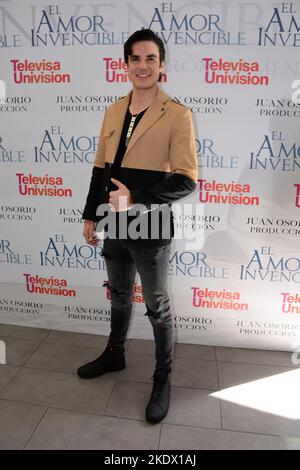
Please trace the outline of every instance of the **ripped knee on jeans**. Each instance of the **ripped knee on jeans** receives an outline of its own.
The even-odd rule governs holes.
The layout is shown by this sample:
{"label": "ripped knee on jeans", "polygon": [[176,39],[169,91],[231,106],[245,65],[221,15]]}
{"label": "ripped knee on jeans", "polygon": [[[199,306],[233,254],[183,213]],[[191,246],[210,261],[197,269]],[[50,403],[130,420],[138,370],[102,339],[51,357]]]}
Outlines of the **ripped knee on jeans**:
{"label": "ripped knee on jeans", "polygon": [[132,291],[131,289],[123,288],[124,287],[117,288],[110,285],[109,281],[105,281],[102,286],[106,288],[106,293],[108,300],[112,300],[112,307],[121,308],[126,308],[131,305],[132,301]]}
{"label": "ripped knee on jeans", "polygon": [[154,312],[146,305],[147,310],[144,316],[148,316],[151,320],[151,318],[155,319],[159,319],[160,317],[160,312]]}
{"label": "ripped knee on jeans", "polygon": [[106,289],[110,292],[115,294],[118,295],[122,294],[122,291],[115,288],[110,285],[109,281],[104,281],[102,287],[106,287]]}

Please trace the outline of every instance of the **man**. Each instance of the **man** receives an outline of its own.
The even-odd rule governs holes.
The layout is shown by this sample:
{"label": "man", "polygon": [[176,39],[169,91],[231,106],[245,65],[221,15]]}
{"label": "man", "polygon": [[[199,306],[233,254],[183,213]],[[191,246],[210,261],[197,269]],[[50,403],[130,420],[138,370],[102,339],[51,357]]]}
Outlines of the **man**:
{"label": "man", "polygon": [[[193,128],[190,110],[174,101],[159,89],[158,82],[163,69],[165,54],[163,43],[152,30],[143,29],[132,34],[124,45],[124,58],[127,65],[129,78],[132,84],[132,91],[107,109],[104,117],[87,200],[83,215],[84,223],[83,235],[87,243],[94,245],[98,243],[94,236],[97,218],[96,212],[100,203],[108,202],[112,215],[117,215],[115,221],[117,228],[114,235],[107,222],[103,253],[106,262],[111,302],[111,330],[107,347],[97,359],[78,368],[78,375],[84,379],[99,376],[107,372],[125,369],[124,344],[131,317],[133,288],[136,272],[140,275],[148,318],[153,328],[156,350],[156,366],[153,378],[153,389],[146,411],[146,419],[152,423],[159,423],[168,413],[170,398],[170,379],[173,343],[173,329],[167,285],[167,272],[173,223],[170,208],[171,203],[195,190],[197,178],[197,163]],[[143,204],[144,210],[139,208],[140,226],[147,222],[147,233],[138,238],[130,229],[130,224],[137,216],[134,208]],[[161,217],[155,218],[159,209]]]}

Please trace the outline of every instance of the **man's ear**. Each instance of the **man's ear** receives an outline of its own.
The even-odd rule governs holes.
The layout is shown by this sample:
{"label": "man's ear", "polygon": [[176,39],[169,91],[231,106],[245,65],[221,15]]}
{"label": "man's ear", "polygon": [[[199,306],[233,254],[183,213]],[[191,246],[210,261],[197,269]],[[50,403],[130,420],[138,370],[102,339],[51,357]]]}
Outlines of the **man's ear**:
{"label": "man's ear", "polygon": [[164,61],[161,62],[159,68],[160,66],[161,72],[159,74],[158,82],[161,82],[162,77],[162,73],[164,70]]}

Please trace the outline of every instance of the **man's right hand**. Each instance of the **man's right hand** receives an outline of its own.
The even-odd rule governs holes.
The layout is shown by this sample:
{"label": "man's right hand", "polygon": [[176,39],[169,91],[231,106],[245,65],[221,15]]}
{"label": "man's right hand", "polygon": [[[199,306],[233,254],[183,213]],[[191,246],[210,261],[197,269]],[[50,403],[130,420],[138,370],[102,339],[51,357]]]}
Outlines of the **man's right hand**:
{"label": "man's right hand", "polygon": [[87,243],[87,244],[91,245],[96,246],[99,240],[96,238],[94,238],[95,224],[95,222],[94,221],[86,220],[84,222],[83,235]]}

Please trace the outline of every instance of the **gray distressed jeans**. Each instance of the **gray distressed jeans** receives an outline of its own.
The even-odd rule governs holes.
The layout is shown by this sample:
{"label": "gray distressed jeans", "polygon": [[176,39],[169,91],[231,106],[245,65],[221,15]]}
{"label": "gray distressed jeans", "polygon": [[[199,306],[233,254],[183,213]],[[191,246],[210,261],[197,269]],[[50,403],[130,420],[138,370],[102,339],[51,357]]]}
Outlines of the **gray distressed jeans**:
{"label": "gray distressed jeans", "polygon": [[126,240],[110,239],[105,239],[103,253],[106,262],[111,302],[111,330],[109,341],[112,346],[123,348],[130,323],[132,308],[133,287],[137,270],[140,275],[147,312],[145,314],[149,319],[152,325],[155,342],[156,369],[171,370],[173,350],[173,325],[167,285],[167,275],[170,249],[170,245],[153,247],[135,246],[126,242]]}

